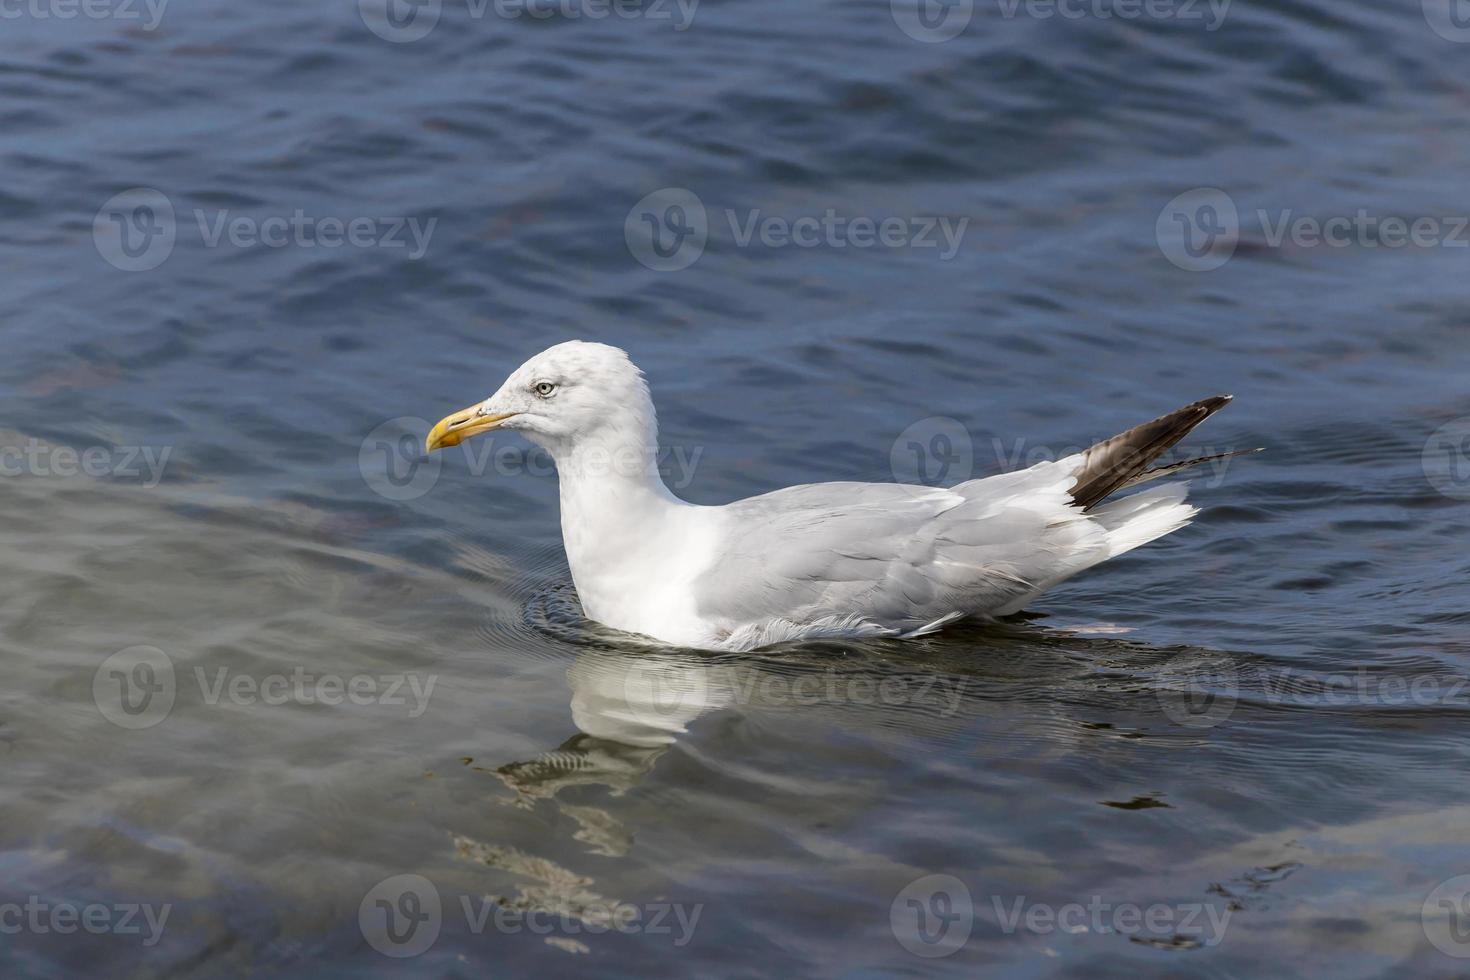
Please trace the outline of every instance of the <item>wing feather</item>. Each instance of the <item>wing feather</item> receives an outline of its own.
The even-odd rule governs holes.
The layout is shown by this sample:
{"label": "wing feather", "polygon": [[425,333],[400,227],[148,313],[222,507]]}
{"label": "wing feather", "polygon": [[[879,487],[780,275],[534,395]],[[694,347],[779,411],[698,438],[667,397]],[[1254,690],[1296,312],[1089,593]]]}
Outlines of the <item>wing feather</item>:
{"label": "wing feather", "polygon": [[1075,458],[959,485],[949,490],[890,484],[832,483],[793,487],[727,505],[723,538],[715,560],[694,584],[699,615],[723,622],[732,630],[767,620],[813,621],[855,615],[889,630],[911,631],[945,617],[986,612],[1033,593],[1039,583],[1067,575],[1107,556],[1106,532],[1080,513],[1069,493],[1077,464]]}

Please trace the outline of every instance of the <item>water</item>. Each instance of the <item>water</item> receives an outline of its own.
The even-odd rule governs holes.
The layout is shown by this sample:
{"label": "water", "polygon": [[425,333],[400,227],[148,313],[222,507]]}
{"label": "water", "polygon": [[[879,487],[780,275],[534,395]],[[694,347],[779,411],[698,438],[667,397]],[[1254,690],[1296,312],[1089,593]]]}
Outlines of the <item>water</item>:
{"label": "water", "polygon": [[[979,2],[965,25],[874,2],[672,4],[631,17],[509,16],[453,2],[396,17],[336,4],[194,2],[63,19],[59,3],[10,8],[0,38],[1,209],[5,572],[0,707],[0,949],[6,975],[279,976],[1463,976],[1470,865],[1464,524],[1467,367],[1463,163],[1470,145],[1466,52],[1437,4],[1277,0],[1171,17],[1042,16],[1039,8]],[[411,446],[427,422],[486,395],[527,355],[573,336],[625,346],[652,379],[672,483],[700,503],[821,479],[961,479],[1063,452],[1210,393],[1238,399],[1190,440],[1201,449],[1269,448],[1197,482],[1200,522],[1050,593],[1028,617],[912,642],[828,643],[720,658],[649,647],[581,622],[559,550],[554,475],[520,443],[479,441],[423,464]],[[1388,218],[1432,220],[1436,241],[1390,248]],[[1342,246],[1315,242],[1303,220],[1353,219]]]}

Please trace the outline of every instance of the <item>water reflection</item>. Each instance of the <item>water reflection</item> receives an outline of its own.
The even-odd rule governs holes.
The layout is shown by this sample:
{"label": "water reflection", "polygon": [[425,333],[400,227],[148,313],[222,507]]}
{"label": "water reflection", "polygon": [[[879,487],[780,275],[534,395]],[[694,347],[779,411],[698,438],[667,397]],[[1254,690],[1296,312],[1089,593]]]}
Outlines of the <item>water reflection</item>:
{"label": "water reflection", "polygon": [[[563,586],[541,595],[538,627],[578,643],[581,651],[567,670],[574,735],[549,752],[493,770],[515,794],[512,803],[527,808],[571,788],[596,786],[620,797],[648,777],[662,757],[711,713],[734,712],[736,727],[787,727],[806,721],[825,731],[858,730],[875,743],[906,740],[951,747],[980,768],[1044,778],[1091,773],[1101,766],[1125,770],[1140,751],[1212,748],[1227,765],[1245,764],[1250,726],[1277,723],[1293,712],[1314,710],[1337,723],[1402,724],[1406,718],[1461,712],[1464,705],[1438,697],[1420,701],[1374,696],[1380,690],[1452,691],[1463,682],[1457,669],[1415,661],[1374,673],[1371,684],[1344,700],[1344,676],[1265,653],[1147,644],[1095,627],[1080,631],[1026,620],[956,628],[922,640],[801,643],[743,654],[705,653],[640,642],[579,618]],[[601,853],[622,853],[631,837],[605,809],[558,804],[581,827],[577,837]],[[1123,810],[1170,807],[1150,785],[1099,795],[1094,802]],[[722,732],[721,743],[738,736]]]}
{"label": "water reflection", "polygon": [[[701,718],[723,710],[735,712],[741,725],[766,725],[770,716],[801,717],[825,728],[861,728],[868,736],[966,742],[966,751],[989,767],[1041,766],[1091,750],[1104,751],[1108,740],[1145,737],[1143,729],[1165,727],[1147,736],[1193,741],[1199,729],[1227,719],[1237,692],[1203,689],[1232,664],[1229,654],[1156,648],[1113,638],[1092,638],[1020,623],[957,631],[957,635],[908,642],[805,643],[742,654],[698,652],[645,643],[575,617],[563,592],[549,618],[537,624],[578,640],[582,650],[567,670],[571,718],[578,731],[548,752],[492,770],[515,795],[507,802],[526,809],[550,799],[581,828],[575,836],[599,854],[624,854],[632,837],[606,809],[556,800],[564,790],[598,786],[616,798],[637,786]],[[1089,720],[1090,713],[1105,706],[1116,709],[1121,698],[1131,714],[1150,719],[1131,726]]]}

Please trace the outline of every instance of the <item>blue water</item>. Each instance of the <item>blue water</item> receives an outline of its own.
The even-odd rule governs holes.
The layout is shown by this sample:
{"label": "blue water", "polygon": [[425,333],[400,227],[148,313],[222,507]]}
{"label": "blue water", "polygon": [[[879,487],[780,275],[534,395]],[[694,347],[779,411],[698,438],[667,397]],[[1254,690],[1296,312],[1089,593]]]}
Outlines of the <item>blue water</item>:
{"label": "blue water", "polygon": [[[1470,677],[1464,521],[1470,493],[1470,312],[1464,162],[1470,150],[1470,51],[1440,1],[1291,0],[1160,6],[976,4],[733,0],[610,9],[584,0],[543,18],[491,3],[276,2],[108,3],[71,18],[63,0],[31,0],[0,11],[0,321],[5,325],[0,500],[7,589],[0,603],[0,958],[7,976],[1441,976],[1470,971]],[[415,448],[429,422],[489,394],[526,356],[572,337],[624,346],[648,375],[660,413],[669,483],[701,503],[822,479],[950,482],[1052,457],[1212,393],[1238,397],[1189,441],[1203,451],[1268,448],[1196,481],[1197,523],[1057,589],[1021,619],[902,642],[834,642],[722,658],[648,646],[581,621],[559,546],[555,478],[545,458],[507,437],[422,459]]]}

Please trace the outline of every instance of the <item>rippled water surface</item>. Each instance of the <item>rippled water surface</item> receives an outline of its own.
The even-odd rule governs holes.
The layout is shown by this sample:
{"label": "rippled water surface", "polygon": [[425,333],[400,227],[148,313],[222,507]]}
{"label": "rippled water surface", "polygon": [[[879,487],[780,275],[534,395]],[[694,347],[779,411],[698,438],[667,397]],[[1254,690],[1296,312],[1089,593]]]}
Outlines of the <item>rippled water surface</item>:
{"label": "rippled water surface", "polygon": [[[283,2],[136,4],[69,19],[39,0],[0,19],[0,292],[5,595],[0,602],[0,956],[6,976],[1402,976],[1460,976],[1470,969],[1470,645],[1465,594],[1470,415],[1465,166],[1470,147],[1470,50],[1438,0],[1236,0],[1223,15],[1121,16],[1113,6],[977,3],[920,11],[883,2],[714,0],[597,19],[586,3],[543,18],[492,5]],[[832,642],[720,657],[647,645],[581,621],[560,548],[554,473],[519,441],[483,439],[424,462],[415,449],[428,421],[489,394],[525,356],[570,337],[625,346],[649,376],[660,411],[669,483],[702,504],[823,478],[951,482],[1048,458],[1217,391],[1238,399],[1190,439],[1200,450],[1269,449],[1196,481],[1197,523],[1055,590],[1024,617],[907,642]],[[1386,225],[1328,244],[1273,228],[1359,216],[1433,221],[1440,240],[1389,247]]]}

